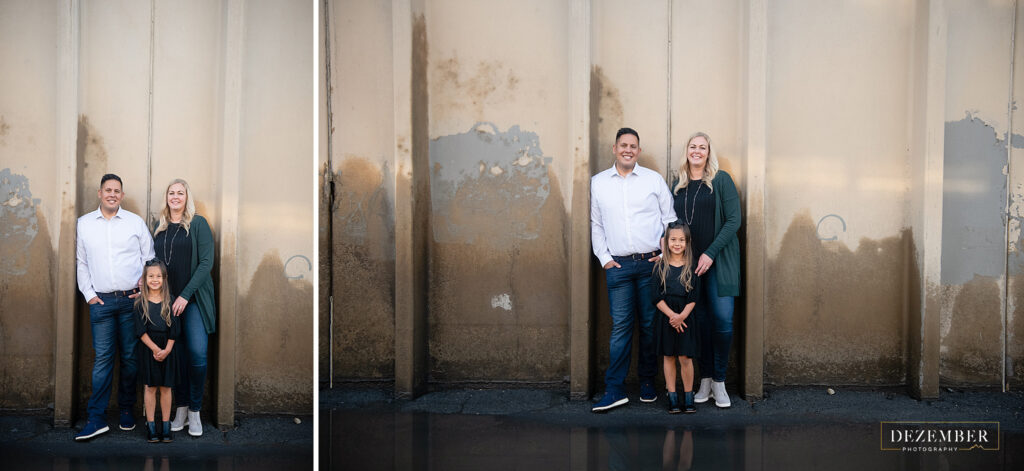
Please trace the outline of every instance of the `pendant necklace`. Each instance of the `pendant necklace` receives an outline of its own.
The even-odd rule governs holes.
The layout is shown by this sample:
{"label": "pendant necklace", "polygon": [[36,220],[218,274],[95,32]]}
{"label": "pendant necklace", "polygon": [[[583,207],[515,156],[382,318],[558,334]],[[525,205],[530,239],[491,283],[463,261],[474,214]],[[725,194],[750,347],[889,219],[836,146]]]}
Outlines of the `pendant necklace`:
{"label": "pendant necklace", "polygon": [[[697,200],[702,184],[699,180],[697,183],[697,189],[694,195],[694,203],[692,204],[689,216],[687,216],[686,211],[686,204],[688,200],[688,195],[689,191],[688,187],[684,193],[683,218],[687,225],[690,226],[695,215],[695,208]],[[695,182],[691,180],[691,185]]]}
{"label": "pendant necklace", "polygon": [[[166,233],[170,231],[165,231],[165,241],[163,249],[165,263],[169,268],[171,264],[171,257],[173,257],[173,242],[181,228],[181,224],[178,224],[174,233],[170,238],[166,238]],[[170,253],[168,256],[168,246],[170,249]]]}

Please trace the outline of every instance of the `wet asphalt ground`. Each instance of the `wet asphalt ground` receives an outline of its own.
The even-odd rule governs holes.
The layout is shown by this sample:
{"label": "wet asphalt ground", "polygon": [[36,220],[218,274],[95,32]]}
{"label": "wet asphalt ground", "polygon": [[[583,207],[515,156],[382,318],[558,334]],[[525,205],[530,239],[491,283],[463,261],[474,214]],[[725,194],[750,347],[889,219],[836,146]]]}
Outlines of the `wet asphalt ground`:
{"label": "wet asphalt ground", "polygon": [[[565,391],[528,389],[468,389],[435,391],[414,400],[395,400],[386,388],[352,385],[332,389],[320,389],[320,469],[603,469],[870,469],[1024,469],[1024,393],[986,390],[943,389],[939,400],[919,401],[907,396],[905,388],[835,388],[831,395],[825,387],[767,388],[764,399],[748,402],[733,393],[731,409],[719,409],[710,402],[698,406],[697,414],[667,414],[664,397],[653,403],[640,403],[635,390],[629,396],[631,403],[604,413],[591,413],[589,401],[571,401]],[[936,422],[998,422],[998,436],[990,450],[918,451],[882,450],[882,423],[895,421]]]}
{"label": "wet asphalt ground", "polygon": [[56,470],[151,470],[155,471],[216,469],[221,470],[284,470],[313,468],[313,416],[258,416],[236,415],[236,428],[222,432],[208,422],[204,424],[204,433],[200,438],[187,435],[187,429],[173,434],[173,443],[147,443],[144,422],[140,422],[132,432],[118,430],[115,413],[107,419],[112,430],[85,442],[75,442],[73,438],[85,421],[78,422],[74,428],[53,428],[51,412],[29,415],[0,414],[0,469],[17,470],[51,469]]}

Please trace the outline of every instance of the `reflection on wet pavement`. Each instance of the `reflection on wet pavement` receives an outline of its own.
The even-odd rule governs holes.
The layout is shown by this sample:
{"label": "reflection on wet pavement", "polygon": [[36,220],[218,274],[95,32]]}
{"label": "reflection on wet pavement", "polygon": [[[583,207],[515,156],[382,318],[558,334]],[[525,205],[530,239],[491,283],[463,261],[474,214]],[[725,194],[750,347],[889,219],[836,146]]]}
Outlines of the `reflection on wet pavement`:
{"label": "reflection on wet pavement", "polygon": [[847,469],[879,471],[893,469],[1019,469],[1024,466],[1024,434],[1002,432],[1000,451],[918,453],[880,450],[880,424],[816,424],[750,425],[739,428],[688,427],[684,416],[677,427],[622,427],[588,428],[504,416],[416,413],[386,411],[374,412],[347,409],[322,411],[320,426],[320,470],[373,469],[417,470],[422,469],[512,469],[533,471],[551,469],[646,470],[729,469]]}
{"label": "reflection on wet pavement", "polygon": [[[151,456],[126,454],[112,454],[108,456],[95,455],[82,457],[56,456],[41,450],[11,450],[7,449],[0,463],[0,469],[19,470],[65,470],[69,471],[86,470],[90,471],[111,470],[151,471],[234,470],[256,471],[312,469],[311,453],[246,454],[231,456],[219,456],[208,451],[175,452],[172,456],[162,453],[155,453]],[[138,447],[153,446],[147,443],[140,443]],[[129,453],[144,451],[144,450],[124,450]]]}

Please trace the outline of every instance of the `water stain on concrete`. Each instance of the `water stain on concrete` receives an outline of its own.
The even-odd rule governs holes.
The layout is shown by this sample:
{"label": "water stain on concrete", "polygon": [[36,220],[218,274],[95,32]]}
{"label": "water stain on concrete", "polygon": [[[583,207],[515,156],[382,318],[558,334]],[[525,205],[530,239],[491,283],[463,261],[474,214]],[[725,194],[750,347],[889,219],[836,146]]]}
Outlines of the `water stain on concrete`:
{"label": "water stain on concrete", "polygon": [[341,161],[340,168],[334,177],[335,194],[331,248],[333,261],[332,274],[335,278],[334,288],[334,373],[336,378],[386,378],[394,376],[394,298],[395,224],[393,212],[394,176],[387,163],[380,165],[361,158],[351,156]]}
{"label": "water stain on concrete", "polygon": [[470,64],[462,64],[456,55],[438,60],[431,71],[430,83],[435,84],[435,89],[431,90],[437,113],[457,113],[464,117],[468,112],[476,119],[482,119],[486,108],[498,104],[514,102],[517,97],[517,90],[520,79],[512,68],[506,66],[498,60],[483,60]]}
{"label": "water stain on concrete", "polygon": [[1010,277],[1013,308],[1008,314],[1007,325],[1007,379],[1010,385],[1017,387],[1024,385],[1024,279],[1017,277]]}
{"label": "water stain on concrete", "polygon": [[[946,123],[944,138],[944,178],[941,282],[945,285],[959,285],[971,281],[975,275],[995,277],[1002,276],[1006,259],[1004,213],[1006,202],[1006,177],[1003,172],[1007,162],[1007,141],[999,137],[992,126],[968,113],[963,119]],[[1020,273],[1020,263],[1016,263],[1016,273]]]}
{"label": "water stain on concrete", "polygon": [[942,384],[964,385],[997,384],[1001,381],[1002,353],[1001,321],[1002,313],[1001,303],[1002,293],[998,278],[976,275],[972,280],[961,286],[953,302],[952,314],[950,320],[950,327],[941,340],[940,377]]}
{"label": "water stain on concrete", "polygon": [[0,274],[24,275],[31,264],[30,253],[27,249],[32,244],[39,231],[37,213],[40,200],[32,198],[29,182],[25,176],[13,173],[8,167],[0,171]]}
{"label": "water stain on concrete", "polygon": [[284,267],[280,256],[274,252],[265,254],[253,277],[245,294],[239,297],[239,315],[237,321],[236,364],[237,368],[236,409],[241,412],[280,413],[310,413],[313,407],[312,394],[313,363],[309,350],[313,340],[313,319],[311,315],[313,300],[313,284],[308,280],[289,280],[284,275]]}
{"label": "water stain on concrete", "polygon": [[841,242],[823,241],[817,237],[814,219],[805,211],[795,217],[783,237],[779,253],[767,262],[765,330],[765,382],[781,384],[901,384],[905,381],[904,346],[906,281],[905,274],[906,252],[911,244],[909,231],[879,240],[862,238],[855,253]]}
{"label": "water stain on concrete", "polygon": [[9,134],[10,130],[10,125],[6,121],[3,115],[0,115],[0,145],[6,145],[6,138]]}
{"label": "water stain on concrete", "polygon": [[[431,161],[434,165],[431,180],[434,239],[430,252],[429,324],[430,378],[435,381],[492,380],[562,381],[568,371],[568,221],[556,175],[549,168],[551,158],[543,155],[537,135],[514,127],[502,133],[495,126],[483,123],[463,134],[441,138],[431,143]],[[511,310],[492,302],[495,295],[508,294]],[[501,173],[489,171],[495,167],[502,169]]]}
{"label": "water stain on concrete", "polygon": [[[615,133],[622,127],[636,127],[625,122],[623,101],[619,90],[605,74],[600,66],[594,66],[591,71],[590,90],[590,146],[591,150],[590,169],[592,175],[598,173],[611,167],[615,159],[612,148],[615,142]],[[657,171],[661,171],[662,166],[647,152],[642,152],[638,160],[641,166]],[[643,129],[636,129],[641,138],[641,148],[643,148],[645,132]]]}
{"label": "water stain on concrete", "polygon": [[334,184],[333,177],[329,162],[323,162],[318,176],[320,188],[318,206],[318,257],[317,264],[319,273],[317,294],[318,298],[318,359],[319,377],[321,382],[329,380],[330,368],[329,332],[330,324],[330,288],[333,275],[331,268],[331,245],[330,216],[333,210],[332,197]]}
{"label": "water stain on concrete", "polygon": [[85,213],[95,210],[99,205],[97,193],[100,187],[100,180],[104,174],[108,173],[108,154],[102,137],[90,122],[87,116],[81,115],[78,124],[76,155],[77,161],[76,175],[77,187],[77,207]]}
{"label": "water stain on concrete", "polygon": [[[434,240],[440,243],[472,243],[487,238],[506,240],[510,238],[533,239],[540,235],[540,221],[538,211],[549,197],[551,185],[547,170],[552,158],[543,155],[537,135],[514,126],[504,133],[491,123],[478,123],[465,133],[440,137],[430,142],[430,157],[432,172],[430,176]],[[487,224],[483,221],[493,221],[499,224]]]}
{"label": "water stain on concrete", "polygon": [[[8,251],[10,245],[16,244],[21,252],[17,257],[24,262],[24,266],[16,271],[0,269],[0,359],[0,409],[29,409],[46,407],[53,399],[53,382],[54,364],[53,349],[40,347],[51,345],[56,334],[54,323],[54,304],[46,293],[49,287],[54,286],[55,258],[50,241],[46,218],[35,202],[31,208],[34,212],[31,218],[37,232],[31,239],[24,240],[16,237],[13,243],[9,236],[0,240],[0,247],[4,251],[3,263],[10,261]],[[6,230],[8,221],[0,220],[0,226]]]}

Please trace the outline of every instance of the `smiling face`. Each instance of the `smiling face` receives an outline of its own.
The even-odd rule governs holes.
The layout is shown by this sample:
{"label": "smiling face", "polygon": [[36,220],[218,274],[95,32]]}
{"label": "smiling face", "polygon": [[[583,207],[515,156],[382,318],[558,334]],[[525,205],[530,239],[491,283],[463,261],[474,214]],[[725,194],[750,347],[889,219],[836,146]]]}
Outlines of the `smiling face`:
{"label": "smiling face", "polygon": [[673,255],[681,257],[686,249],[687,243],[685,233],[681,228],[668,230],[667,239],[667,245],[669,252]]}
{"label": "smiling face", "polygon": [[704,168],[707,162],[708,156],[710,152],[710,147],[707,139],[702,136],[695,136],[688,144],[686,150],[687,159],[691,169],[697,169]]}
{"label": "smiling face", "polygon": [[146,285],[151,292],[157,293],[161,291],[164,281],[163,275],[159,266],[151,266],[146,268],[146,272],[145,281]]}
{"label": "smiling face", "polygon": [[98,194],[102,212],[107,215],[112,215],[117,212],[124,195],[122,189],[121,183],[114,179],[109,179],[102,184]]}
{"label": "smiling face", "polygon": [[620,172],[630,172],[634,167],[641,150],[639,144],[638,138],[631,134],[623,134],[618,138],[613,146],[613,151],[616,158],[616,166]]}
{"label": "smiling face", "polygon": [[179,183],[175,183],[168,188],[166,196],[166,202],[168,207],[172,213],[179,213],[184,211],[188,196],[184,185]]}

